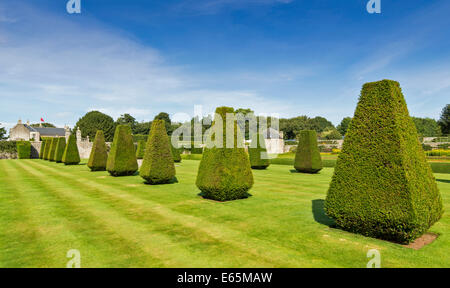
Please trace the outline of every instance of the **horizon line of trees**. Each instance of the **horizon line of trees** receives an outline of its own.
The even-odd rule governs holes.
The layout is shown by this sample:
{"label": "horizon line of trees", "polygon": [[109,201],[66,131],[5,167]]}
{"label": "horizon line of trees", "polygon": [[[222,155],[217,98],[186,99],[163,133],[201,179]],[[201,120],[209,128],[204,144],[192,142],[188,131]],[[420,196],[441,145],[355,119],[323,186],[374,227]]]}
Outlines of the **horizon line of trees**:
{"label": "horizon line of trees", "polygon": [[[105,133],[105,140],[110,142],[113,138],[116,125],[130,125],[133,135],[149,135],[152,121],[137,121],[135,117],[127,113],[122,115],[116,120],[110,116],[98,111],[90,111],[78,120],[73,130],[76,131],[79,126],[83,138],[88,137],[93,140],[98,129]],[[319,116],[312,118],[304,115],[291,118],[279,118],[279,130],[283,132],[283,136],[285,140],[296,140],[299,133],[303,130],[315,130],[320,139],[329,140],[335,140],[342,139],[345,135],[352,121],[352,117],[346,117],[336,126],[330,121],[323,117]],[[412,117],[420,137],[436,137],[450,135],[450,104],[447,104],[442,110],[439,120],[428,118]],[[183,124],[177,123],[171,121],[169,113],[162,112],[154,117],[154,120],[164,120],[167,132],[170,135]],[[191,119],[191,135],[194,135],[194,123],[210,123],[201,125],[203,133],[211,127],[212,120],[212,116],[208,115],[199,120],[199,116]],[[254,113],[254,110],[241,108],[236,110],[236,113],[240,113],[247,115]],[[0,140],[6,139],[7,130],[0,125]],[[45,127],[55,127],[52,123],[45,123]],[[270,119],[266,119],[267,123],[267,127],[271,127],[271,123]],[[248,122],[245,128],[246,134],[248,140]],[[258,115],[257,119],[258,124],[262,117]],[[32,124],[33,127],[39,127],[39,124]]]}

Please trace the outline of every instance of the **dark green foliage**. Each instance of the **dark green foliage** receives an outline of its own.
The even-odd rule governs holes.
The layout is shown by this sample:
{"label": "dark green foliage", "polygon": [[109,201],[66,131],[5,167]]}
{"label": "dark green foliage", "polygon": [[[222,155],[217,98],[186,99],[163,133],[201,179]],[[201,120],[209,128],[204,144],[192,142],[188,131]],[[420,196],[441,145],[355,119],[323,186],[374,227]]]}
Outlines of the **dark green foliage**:
{"label": "dark green foliage", "polygon": [[[5,127],[0,127],[0,140],[8,139],[7,138],[6,136],[7,132]],[[0,124],[1,126],[1,122]]]}
{"label": "dark green foliage", "polygon": [[438,123],[435,119],[427,118],[422,118],[412,117],[418,133],[420,137],[437,137],[441,135],[441,130]]}
{"label": "dark green foliage", "polygon": [[43,159],[45,160],[49,160],[48,156],[49,154],[49,152],[51,145],[52,138],[47,138],[46,140],[45,138],[46,144],[44,148],[44,152]]}
{"label": "dark green foliage", "polygon": [[105,171],[106,169],[108,154],[104,136],[103,131],[99,130],[96,134],[95,141],[94,139],[93,145],[88,163],[88,167],[89,167],[91,171]]}
{"label": "dark green foliage", "polygon": [[131,133],[131,127],[128,125],[118,125],[115,132],[114,136],[114,140],[108,157],[107,164],[107,171],[113,176],[127,176],[132,175],[138,170],[138,166],[136,157],[136,153]]}
{"label": "dark green foliage", "polygon": [[5,153],[10,153],[12,154],[17,153],[17,142],[15,141],[0,141],[0,152]]}
{"label": "dark green foliage", "polygon": [[59,137],[57,141],[56,149],[54,158],[56,163],[62,163],[62,160],[64,153],[66,145],[66,138],[64,137]]}
{"label": "dark green foliage", "polygon": [[[267,151],[265,145],[265,140],[262,134],[258,133],[254,133],[254,134],[251,141],[251,145],[248,150],[249,154],[250,162],[252,170],[253,169],[266,169],[270,164],[270,162],[268,158]],[[256,147],[252,148],[255,142],[256,143]]]}
{"label": "dark green foliage", "polygon": [[439,124],[441,128],[442,134],[446,135],[450,135],[450,104],[448,104],[443,108],[439,122]]}
{"label": "dark green foliage", "polygon": [[[237,129],[237,122],[234,120],[234,142],[228,145],[234,148],[227,148],[225,132],[227,126],[223,124],[223,130],[218,129],[216,122],[220,119],[215,119],[211,131],[212,135],[211,138],[214,139],[223,137],[223,148],[217,147],[205,148],[198,172],[196,183],[197,187],[202,191],[202,196],[206,198],[221,201],[235,200],[245,198],[249,196],[248,192],[253,185],[253,176],[249,158],[244,148],[238,148],[237,143],[243,141],[241,133]],[[233,108],[225,107],[218,107],[215,114],[221,115],[224,124],[226,123],[226,114],[235,112]]]}
{"label": "dark green foliage", "polygon": [[80,158],[78,149],[77,144],[77,140],[75,135],[70,135],[65,148],[63,156],[62,161],[65,165],[76,165],[80,163]]}
{"label": "dark green foliage", "polygon": [[44,159],[45,147],[47,143],[47,140],[42,140],[41,145],[41,146],[39,154],[39,159]]}
{"label": "dark green foliage", "polygon": [[352,119],[351,117],[345,117],[337,127],[336,127],[339,132],[342,136],[345,136],[349,127],[351,123]]}
{"label": "dark green foliage", "polygon": [[28,141],[18,141],[17,143],[17,147],[18,159],[30,159],[31,157],[31,143]]}
{"label": "dark green foliage", "polygon": [[173,131],[171,129],[171,120],[169,114],[165,112],[162,112],[155,116],[154,120],[163,120],[165,124],[165,128],[168,135],[171,135]]}
{"label": "dark green foliage", "polygon": [[369,236],[402,243],[407,243],[419,237],[441,218],[443,211],[441,198],[435,180],[420,143],[415,125],[410,116],[398,82],[387,80],[364,84],[354,117],[338,159],[325,204],[327,214],[336,220],[337,225],[346,230]]}
{"label": "dark green foliage", "polygon": [[109,116],[98,111],[91,111],[81,118],[79,120],[74,128],[75,132],[79,127],[82,133],[82,137],[86,138],[88,135],[90,139],[94,139],[95,135],[98,130],[102,130],[104,133],[105,139],[108,143],[113,140],[115,127],[116,125],[113,119]]}
{"label": "dark green foliage", "polygon": [[[136,143],[137,143],[142,140],[146,143],[148,139],[149,135],[135,134],[133,136],[133,142]],[[150,128],[149,129],[150,131]]]}
{"label": "dark green foliage", "polygon": [[182,161],[181,156],[181,150],[182,149],[174,147],[172,144],[170,145],[173,159],[175,163],[180,163]]}
{"label": "dark green foliage", "polygon": [[317,142],[317,133],[313,130],[304,130],[299,132],[299,143],[296,152],[294,163],[294,167],[298,172],[307,173],[318,173],[323,168],[319,148]]}
{"label": "dark green foliage", "polygon": [[171,144],[165,128],[165,120],[153,120],[152,126],[149,139],[145,151],[145,155],[140,172],[140,176],[145,179],[147,184],[161,184],[168,183],[174,179],[176,173],[171,148]]}
{"label": "dark green foliage", "polygon": [[51,160],[49,161],[55,162],[55,155],[58,139],[58,138],[54,137],[56,138],[52,138],[51,143],[50,149],[49,151],[48,160]]}
{"label": "dark green foliage", "polygon": [[139,140],[137,145],[136,154],[136,158],[139,159],[143,159],[145,155],[145,151],[146,141],[142,140]]}

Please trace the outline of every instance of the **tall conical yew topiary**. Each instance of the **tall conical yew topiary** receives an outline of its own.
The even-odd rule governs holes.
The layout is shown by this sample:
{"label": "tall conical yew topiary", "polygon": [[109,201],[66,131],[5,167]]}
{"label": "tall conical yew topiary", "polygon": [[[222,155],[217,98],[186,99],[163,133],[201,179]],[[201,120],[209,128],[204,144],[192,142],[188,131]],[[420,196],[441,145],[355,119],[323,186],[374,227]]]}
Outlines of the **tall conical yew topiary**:
{"label": "tall conical yew topiary", "polygon": [[180,163],[182,161],[180,149],[175,147],[171,144],[170,145],[173,159],[175,163]]}
{"label": "tall conical yew topiary", "polygon": [[[242,133],[238,130],[237,121],[232,119],[226,119],[234,114],[234,109],[229,107],[220,107],[216,109],[216,114],[213,125],[211,129],[211,138],[215,143],[214,147],[205,148],[203,154],[198,171],[196,185],[202,192],[203,197],[219,201],[227,201],[245,198],[249,196],[248,192],[253,185],[253,176],[248,155],[243,147],[243,142]],[[233,139],[233,142],[227,144],[227,139]],[[227,129],[231,135],[226,135]],[[222,141],[223,145],[219,146]]]}
{"label": "tall conical yew topiary", "polygon": [[318,147],[316,131],[312,130],[304,130],[299,132],[299,143],[296,151],[296,155],[294,163],[294,167],[298,172],[307,173],[318,173],[323,168],[322,163],[320,152]]}
{"label": "tall conical yew topiary", "polygon": [[103,131],[99,130],[96,133],[96,134],[88,163],[88,167],[89,167],[91,171],[105,171],[108,157],[104,134],[103,135]]}
{"label": "tall conical yew topiary", "polygon": [[146,141],[144,140],[139,140],[137,145],[136,154],[136,158],[139,159],[143,159],[145,155],[145,151]]}
{"label": "tall conical yew topiary", "polygon": [[269,161],[265,144],[265,140],[262,134],[258,133],[254,133],[252,137],[251,144],[248,150],[249,154],[250,162],[252,170],[253,169],[261,169],[259,170],[265,169],[270,165],[270,161]]}
{"label": "tall conical yew topiary", "polygon": [[113,176],[127,176],[132,175],[138,170],[138,166],[136,156],[136,152],[134,146],[133,139],[131,133],[131,127],[127,125],[118,125],[115,132],[114,137],[113,143],[108,157],[107,164],[107,171]]}
{"label": "tall conical yew topiary", "polygon": [[171,182],[174,178],[176,173],[171,150],[171,144],[165,128],[165,120],[153,120],[150,135],[147,142],[144,159],[140,171],[140,176],[145,179],[147,184],[163,184]]}
{"label": "tall conical yew topiary", "polygon": [[354,117],[346,135],[343,149],[338,158],[332,181],[329,188],[325,204],[326,213],[336,220],[336,224],[346,230],[369,236],[402,243],[407,243],[419,237],[441,218],[443,212],[442,201],[431,169],[425,158],[416,128],[409,114],[399,83],[391,80],[385,80],[364,84]]}
{"label": "tall conical yew topiary", "polygon": [[62,159],[64,154],[64,152],[66,145],[66,141],[65,137],[59,137],[57,143],[57,145],[55,153],[55,161],[58,163],[62,163]]}
{"label": "tall conical yew topiary", "polygon": [[46,146],[45,144],[43,158],[45,160],[49,160],[48,157],[51,144],[51,140],[53,139],[47,139],[46,142]]}
{"label": "tall conical yew topiary", "polygon": [[47,141],[48,140],[42,139],[41,144],[39,155],[39,159],[44,159],[45,148]]}
{"label": "tall conical yew topiary", "polygon": [[77,144],[77,140],[75,135],[70,135],[65,148],[63,156],[62,161],[65,165],[76,165],[80,163],[80,158]]}
{"label": "tall conical yew topiary", "polygon": [[55,160],[54,158],[57,144],[58,138],[54,137],[55,138],[52,138],[48,156],[48,160],[54,162]]}

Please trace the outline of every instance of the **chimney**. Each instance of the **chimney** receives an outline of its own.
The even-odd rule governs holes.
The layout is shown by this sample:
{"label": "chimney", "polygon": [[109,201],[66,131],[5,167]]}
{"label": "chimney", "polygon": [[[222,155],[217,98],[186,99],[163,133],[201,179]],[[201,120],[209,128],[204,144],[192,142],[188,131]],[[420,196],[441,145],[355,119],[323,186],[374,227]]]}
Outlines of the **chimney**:
{"label": "chimney", "polygon": [[18,121],[18,124],[22,124],[22,120],[20,118]]}

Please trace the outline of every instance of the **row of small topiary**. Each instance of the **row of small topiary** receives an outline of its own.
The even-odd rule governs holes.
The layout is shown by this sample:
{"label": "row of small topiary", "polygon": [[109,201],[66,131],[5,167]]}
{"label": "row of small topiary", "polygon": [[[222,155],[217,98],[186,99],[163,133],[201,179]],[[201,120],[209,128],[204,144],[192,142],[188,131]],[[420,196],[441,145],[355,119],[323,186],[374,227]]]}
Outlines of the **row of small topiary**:
{"label": "row of small topiary", "polygon": [[58,163],[63,163],[66,165],[76,165],[80,163],[80,158],[75,135],[70,135],[66,144],[66,137],[54,137],[44,138],[41,145],[39,156],[40,159],[46,160]]}

